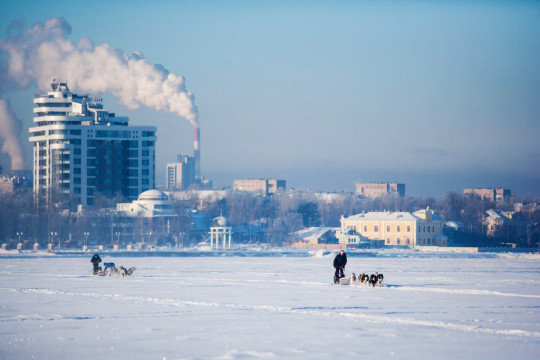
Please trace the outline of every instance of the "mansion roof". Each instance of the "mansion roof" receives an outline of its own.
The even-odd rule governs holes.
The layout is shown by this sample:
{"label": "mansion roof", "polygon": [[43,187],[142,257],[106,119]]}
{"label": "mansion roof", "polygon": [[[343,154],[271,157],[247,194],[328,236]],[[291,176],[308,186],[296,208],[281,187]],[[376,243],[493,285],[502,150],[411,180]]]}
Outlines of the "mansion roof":
{"label": "mansion roof", "polygon": [[[348,217],[343,217],[342,220],[347,221],[418,221],[425,220],[426,216],[425,217],[426,210],[424,209],[413,213],[407,212],[369,212],[352,215]],[[432,221],[443,221],[443,219],[433,213],[432,217]]]}

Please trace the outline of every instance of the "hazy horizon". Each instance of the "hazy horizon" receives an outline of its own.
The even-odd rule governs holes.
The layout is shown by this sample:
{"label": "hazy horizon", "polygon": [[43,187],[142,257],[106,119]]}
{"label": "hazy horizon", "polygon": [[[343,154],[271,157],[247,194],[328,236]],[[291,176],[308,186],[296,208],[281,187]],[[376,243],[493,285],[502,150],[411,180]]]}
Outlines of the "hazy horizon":
{"label": "hazy horizon", "polygon": [[[65,19],[73,29],[68,39],[76,43],[88,37],[95,46],[105,43],[128,54],[140,52],[150,64],[157,64],[185,79],[186,90],[194,94],[200,122],[202,174],[219,186],[230,186],[234,178],[285,178],[288,187],[328,191],[354,191],[354,182],[395,181],[406,184],[406,195],[437,197],[446,192],[475,187],[505,187],[520,196],[540,195],[540,2],[456,1],[310,2],[306,1],[230,2],[119,1],[115,2],[96,1],[83,5],[65,1],[50,3],[2,1],[0,16],[0,39],[9,39],[39,22],[58,17]],[[174,161],[179,153],[193,154],[193,129],[189,121],[144,106],[130,110],[111,94],[93,94],[103,96],[105,109],[129,117],[135,125],[157,125],[156,184],[165,183],[165,163]],[[21,88],[0,88],[0,98],[9,100],[23,127],[20,137],[25,153],[24,167],[31,169],[32,159],[27,129],[32,125],[33,93],[47,90],[33,82]],[[6,76],[5,56],[0,55],[0,77]],[[0,154],[0,164],[9,171],[9,156]]]}

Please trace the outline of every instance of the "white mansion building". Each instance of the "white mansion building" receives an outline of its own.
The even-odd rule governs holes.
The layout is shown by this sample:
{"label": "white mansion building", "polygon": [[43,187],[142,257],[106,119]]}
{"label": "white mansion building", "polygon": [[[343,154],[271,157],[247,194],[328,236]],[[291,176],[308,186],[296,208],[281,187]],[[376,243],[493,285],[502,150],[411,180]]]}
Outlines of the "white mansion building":
{"label": "white mansion building", "polygon": [[432,245],[443,246],[447,246],[447,237],[442,234],[443,226],[443,219],[434,214],[433,210],[426,208],[413,213],[407,212],[368,212],[341,218],[341,229],[338,235],[340,243],[353,245],[365,238],[372,240],[384,240],[385,245],[426,246]]}

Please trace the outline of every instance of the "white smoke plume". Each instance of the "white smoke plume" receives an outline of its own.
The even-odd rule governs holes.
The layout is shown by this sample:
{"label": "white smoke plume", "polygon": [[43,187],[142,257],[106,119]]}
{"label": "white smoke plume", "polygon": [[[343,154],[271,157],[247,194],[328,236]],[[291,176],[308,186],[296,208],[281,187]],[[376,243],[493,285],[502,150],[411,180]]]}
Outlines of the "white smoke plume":
{"label": "white smoke plume", "polygon": [[3,140],[3,144],[0,151],[9,155],[11,159],[11,170],[24,170],[24,154],[22,145],[20,141],[20,137],[22,129],[22,124],[15,114],[12,110],[8,101],[4,99],[0,98],[0,136]]}
{"label": "white smoke plume", "polygon": [[[71,26],[64,18],[51,18],[42,23],[38,23],[26,30],[21,29],[6,39],[0,39],[0,91],[25,88],[33,84],[43,91],[49,90],[51,81],[55,78],[67,83],[74,91],[86,93],[109,93],[118,97],[122,104],[132,109],[144,105],[159,111],[165,111],[173,113],[188,120],[194,127],[198,128],[198,117],[193,94],[185,89],[184,77],[169,72],[162,66],[149,63],[140,53],[126,54],[106,43],[95,46],[89,38],[83,38],[76,44],[67,38],[71,33]],[[18,153],[22,154],[22,147],[17,148],[18,139],[13,139],[17,132],[7,130],[17,128],[13,122],[15,118],[2,115],[0,119],[0,137],[5,139],[3,149],[9,149],[9,153],[12,157],[12,163],[17,163],[24,155],[14,156]],[[15,23],[9,27],[10,33],[18,27]]]}
{"label": "white smoke plume", "polygon": [[6,39],[0,39],[0,52],[7,54],[7,64],[0,65],[1,92],[2,87],[23,88],[34,83],[43,91],[49,90],[52,78],[67,82],[70,87],[77,91],[93,93],[109,93],[117,96],[124,105],[132,109],[144,105],[159,111],[165,111],[173,113],[188,120],[197,128],[197,112],[193,94],[185,89],[184,78],[169,72],[162,66],[149,63],[140,53],[126,54],[106,43],[95,46],[89,38],[83,38],[76,44],[67,38],[71,33],[71,27],[67,21],[61,18],[47,19],[43,24],[39,23],[17,35]]}

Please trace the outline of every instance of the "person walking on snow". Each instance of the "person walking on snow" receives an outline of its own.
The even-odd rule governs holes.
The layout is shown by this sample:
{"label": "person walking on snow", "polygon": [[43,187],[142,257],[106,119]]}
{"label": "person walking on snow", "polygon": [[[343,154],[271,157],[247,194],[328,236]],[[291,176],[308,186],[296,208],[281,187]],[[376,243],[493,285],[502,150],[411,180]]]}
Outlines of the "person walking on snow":
{"label": "person walking on snow", "polygon": [[341,249],[339,253],[338,253],[334,259],[333,265],[336,270],[335,271],[335,278],[336,282],[338,282],[340,278],[344,277],[344,269],[347,262],[347,257],[344,251],[342,250]]}

